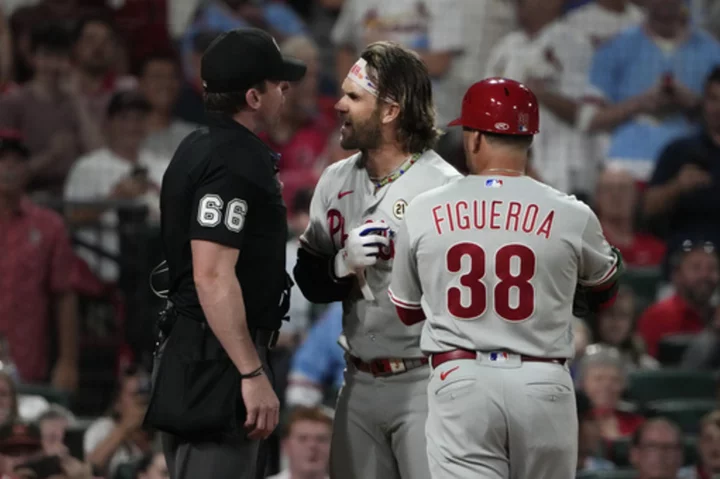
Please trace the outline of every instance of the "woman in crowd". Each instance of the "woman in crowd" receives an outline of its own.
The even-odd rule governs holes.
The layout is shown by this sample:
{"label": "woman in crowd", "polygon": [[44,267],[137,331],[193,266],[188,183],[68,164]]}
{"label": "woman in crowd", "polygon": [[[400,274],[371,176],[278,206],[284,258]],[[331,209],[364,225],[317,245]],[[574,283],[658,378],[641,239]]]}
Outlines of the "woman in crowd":
{"label": "woman in crowd", "polygon": [[595,323],[594,340],[600,344],[617,348],[621,356],[625,372],[641,369],[656,369],[660,367],[659,362],[647,354],[642,339],[635,332],[636,319],[635,300],[631,289],[623,285],[619,291],[615,303],[609,308],[599,314]]}
{"label": "woman in crowd", "polygon": [[592,415],[596,420],[599,427],[601,436],[608,441],[631,436],[635,430],[643,421],[643,417],[630,411],[628,406],[621,402],[621,396],[625,386],[626,376],[625,363],[620,353],[616,348],[599,345],[592,345],[587,348],[583,357],[580,361],[577,380],[578,386],[588,397],[592,406]]}
{"label": "woman in crowd", "polygon": [[108,414],[99,418],[90,425],[84,436],[84,450],[86,458],[97,470],[106,471],[108,477],[112,477],[119,466],[139,459],[152,450],[152,433],[142,428],[149,392],[149,378],[145,372],[135,367],[127,369],[121,377],[119,383],[117,393]]}

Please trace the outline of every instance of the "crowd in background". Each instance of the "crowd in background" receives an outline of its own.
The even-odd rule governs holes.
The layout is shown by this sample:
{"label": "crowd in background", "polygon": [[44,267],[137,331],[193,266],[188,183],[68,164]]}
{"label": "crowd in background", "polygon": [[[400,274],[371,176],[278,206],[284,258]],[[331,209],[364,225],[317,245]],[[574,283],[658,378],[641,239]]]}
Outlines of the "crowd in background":
{"label": "crowd in background", "polygon": [[[628,272],[614,306],[596,317],[574,318],[576,354],[571,367],[577,384],[580,425],[579,476],[632,468],[639,479],[709,479],[720,473],[720,406],[714,374],[720,367],[720,310],[718,306],[720,214],[720,0],[2,0],[0,8],[0,477],[12,477],[16,465],[57,454],[66,478],[168,478],[153,432],[142,427],[154,341],[154,315],[163,304],[147,284],[151,269],[162,260],[158,243],[159,191],[165,169],[182,138],[205,123],[199,59],[218,33],[246,25],[264,28],[275,36],[282,51],[307,63],[307,76],[288,90],[281,121],[260,136],[281,155],[280,171],[291,234],[287,244],[288,271],[293,270],[300,233],[306,228],[312,190],[324,167],[353,153],[340,149],[335,105],[342,80],[364,46],[374,41],[393,40],[418,52],[432,77],[438,127],[445,131],[436,149],[447,161],[462,167],[461,133],[444,125],[459,113],[463,93],[470,84],[489,75],[524,81],[541,102],[541,131],[533,143],[530,175],[592,205],[610,242],[621,250]],[[342,385],[344,354],[337,342],[342,326],[342,304],[312,305],[295,288],[290,313],[273,356],[285,421],[271,441],[274,460],[267,474],[290,479],[325,478],[335,394]],[[27,148],[20,152],[8,146],[20,142]]]}

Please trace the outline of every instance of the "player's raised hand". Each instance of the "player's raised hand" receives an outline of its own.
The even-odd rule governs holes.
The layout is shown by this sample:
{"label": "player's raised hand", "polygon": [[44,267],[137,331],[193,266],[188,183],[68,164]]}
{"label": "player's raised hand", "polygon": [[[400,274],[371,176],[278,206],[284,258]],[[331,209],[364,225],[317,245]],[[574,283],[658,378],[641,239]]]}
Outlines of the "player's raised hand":
{"label": "player's raised hand", "polygon": [[386,235],[388,229],[388,225],[378,222],[368,222],[350,231],[343,249],[336,254],[335,261],[335,273],[337,277],[344,277],[355,274],[359,271],[376,263],[381,248],[389,246],[389,239]]}

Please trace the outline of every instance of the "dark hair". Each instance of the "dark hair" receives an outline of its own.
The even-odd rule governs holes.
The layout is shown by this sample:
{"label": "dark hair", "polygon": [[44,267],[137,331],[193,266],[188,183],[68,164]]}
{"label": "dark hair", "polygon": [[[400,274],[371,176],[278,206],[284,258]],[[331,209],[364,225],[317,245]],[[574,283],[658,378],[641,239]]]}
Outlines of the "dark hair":
{"label": "dark hair", "polygon": [[501,146],[504,146],[519,150],[529,150],[533,141],[533,135],[507,135],[485,132],[482,133],[490,144]]}
{"label": "dark hair", "polygon": [[671,427],[677,435],[679,445],[682,445],[683,435],[681,428],[676,423],[669,419],[664,417],[656,417],[644,421],[634,432],[631,439],[631,443],[633,447],[637,447],[641,444],[644,434],[649,427],[659,424],[665,424]]}
{"label": "dark hair", "polygon": [[163,52],[155,52],[144,57],[141,61],[139,65],[136,73],[138,77],[142,77],[145,73],[145,71],[149,64],[156,62],[160,62],[171,63],[175,68],[180,69],[180,63],[175,53],[168,51]]}
{"label": "dark hair", "polygon": [[378,86],[378,99],[388,98],[400,105],[400,113],[398,119],[398,138],[408,152],[421,152],[434,147],[440,132],[435,127],[435,113],[433,103],[431,80],[426,66],[415,52],[393,42],[380,41],[368,45],[360,56],[368,63],[368,72]]}
{"label": "dark hair", "polygon": [[116,33],[115,26],[109,18],[105,16],[101,15],[89,15],[84,17],[76,23],[72,36],[72,43],[75,44],[79,41],[83,34],[86,27],[90,24],[94,23],[98,23],[102,24],[108,28],[114,36]]}
{"label": "dark hair", "polygon": [[670,257],[670,266],[673,271],[677,270],[681,265],[690,252],[701,251],[713,255],[719,259],[717,249],[712,241],[707,241],[701,238],[696,238],[694,239],[686,239],[681,244],[676,246],[671,252]]}
{"label": "dark hair", "polygon": [[[246,96],[247,90],[240,92],[218,93],[204,93],[203,96],[205,108],[207,112],[223,113],[233,115],[247,107]],[[249,88],[256,89],[261,93],[265,93],[267,89],[266,81]]]}
{"label": "dark hair", "polygon": [[707,90],[710,86],[711,85],[715,83],[720,83],[720,65],[716,65],[718,66],[715,66],[707,77],[705,83],[705,90]]}
{"label": "dark hair", "polygon": [[56,24],[46,24],[34,29],[31,35],[31,51],[34,55],[39,49],[52,53],[59,54],[68,54],[72,45],[71,37],[69,31],[61,26]]}

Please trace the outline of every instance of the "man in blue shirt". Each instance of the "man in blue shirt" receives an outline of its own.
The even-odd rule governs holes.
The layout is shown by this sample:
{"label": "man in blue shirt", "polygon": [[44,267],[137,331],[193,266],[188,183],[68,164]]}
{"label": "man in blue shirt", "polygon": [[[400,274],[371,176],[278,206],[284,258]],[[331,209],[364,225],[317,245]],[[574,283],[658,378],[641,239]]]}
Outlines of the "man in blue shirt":
{"label": "man in blue shirt", "polygon": [[682,0],[646,0],[647,20],[644,25],[627,30],[608,42],[596,52],[590,74],[591,99],[596,104],[586,110],[580,125],[592,131],[611,131],[608,161],[619,164],[633,173],[640,182],[647,180],[662,149],[671,141],[692,131],[696,124],[691,117],[699,104],[699,97],[706,77],[716,64],[720,63],[720,43],[690,24],[688,9]]}
{"label": "man in blue shirt", "polygon": [[342,329],[342,303],[337,302],[332,304],[318,321],[314,324],[305,340],[295,353],[289,375],[289,382],[286,392],[286,405],[290,407],[295,406],[313,406],[322,402],[327,386],[338,392],[343,383],[343,372],[345,367],[344,352],[338,342]]}

